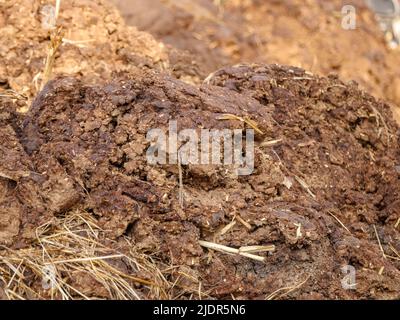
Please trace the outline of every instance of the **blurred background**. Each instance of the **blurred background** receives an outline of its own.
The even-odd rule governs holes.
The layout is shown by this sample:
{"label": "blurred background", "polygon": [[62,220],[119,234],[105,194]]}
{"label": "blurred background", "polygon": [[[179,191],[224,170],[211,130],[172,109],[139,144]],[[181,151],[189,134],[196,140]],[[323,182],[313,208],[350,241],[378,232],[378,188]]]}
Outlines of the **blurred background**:
{"label": "blurred background", "polygon": [[[152,34],[155,38],[172,47],[190,52],[192,58],[199,66],[204,76],[225,65],[244,62],[277,63],[299,66],[315,73],[325,75],[336,73],[344,80],[355,80],[367,91],[378,97],[383,98],[392,104],[396,118],[400,122],[400,112],[396,106],[400,105],[400,52],[399,48],[400,30],[399,0],[211,0],[109,0],[117,6],[127,23]],[[342,26],[354,14],[347,8],[354,9],[355,24],[353,28],[347,29]]]}

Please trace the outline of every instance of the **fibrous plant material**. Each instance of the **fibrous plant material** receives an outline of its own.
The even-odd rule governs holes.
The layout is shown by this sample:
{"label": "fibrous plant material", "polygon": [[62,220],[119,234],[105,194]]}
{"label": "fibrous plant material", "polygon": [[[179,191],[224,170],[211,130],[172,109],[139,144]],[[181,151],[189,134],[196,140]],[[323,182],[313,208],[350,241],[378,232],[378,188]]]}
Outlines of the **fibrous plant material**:
{"label": "fibrous plant material", "polygon": [[53,71],[54,64],[56,55],[59,48],[63,41],[63,31],[61,27],[57,27],[50,35],[50,42],[44,70],[41,88],[42,89],[49,80]]}
{"label": "fibrous plant material", "polygon": [[[99,228],[93,218],[85,212],[76,212],[64,218],[58,218],[38,228],[36,241],[29,248],[16,250],[2,246],[0,250],[0,282],[8,299],[91,299],[98,298],[121,299],[137,299],[150,298],[157,291],[156,297],[167,297],[164,293],[168,291],[170,285],[163,277],[151,258],[134,250],[133,245],[127,242],[125,248],[133,248],[125,253],[118,253],[117,249],[111,247],[116,244],[106,245],[102,243],[104,231]],[[135,289],[138,284],[148,288],[148,296],[144,296]],[[121,265],[128,267],[131,271],[121,270]],[[137,273],[142,276],[133,276]],[[144,274],[146,278],[141,278]],[[86,285],[90,284],[90,288]]]}
{"label": "fibrous plant material", "polygon": [[379,236],[375,225],[373,225],[374,232],[379,245],[379,247],[382,253],[383,258],[385,259],[387,258],[384,250],[382,246],[381,241]]}
{"label": "fibrous plant material", "polygon": [[224,114],[216,119],[221,120],[235,120],[240,121],[245,123],[255,130],[257,133],[262,134],[264,133],[258,128],[257,123],[246,116],[243,119],[242,117],[231,114]]}
{"label": "fibrous plant material", "polygon": [[260,262],[264,262],[265,257],[260,256],[252,253],[267,252],[271,252],[275,251],[275,246],[271,245],[267,246],[244,246],[237,249],[223,245],[211,242],[205,241],[199,241],[199,244],[204,247],[221,252],[231,254],[237,254]]}
{"label": "fibrous plant material", "polygon": [[266,300],[273,300],[278,298],[280,299],[292,292],[298,289],[307,282],[310,277],[307,277],[307,278],[299,283],[292,286],[289,286],[278,289],[266,297]]}
{"label": "fibrous plant material", "polygon": [[352,234],[351,233],[350,231],[343,223],[343,222],[332,213],[331,212],[327,212],[344,228],[348,233]]}

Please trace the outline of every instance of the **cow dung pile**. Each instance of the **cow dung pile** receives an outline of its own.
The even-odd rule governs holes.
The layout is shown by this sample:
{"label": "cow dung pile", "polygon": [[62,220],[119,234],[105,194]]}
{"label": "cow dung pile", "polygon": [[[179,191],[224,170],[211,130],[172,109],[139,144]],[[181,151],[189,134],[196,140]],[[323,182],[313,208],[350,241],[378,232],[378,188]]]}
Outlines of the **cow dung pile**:
{"label": "cow dung pile", "polygon": [[[319,77],[298,68],[275,65],[240,65],[222,69],[212,74],[202,86],[196,87],[154,70],[140,71],[115,79],[103,85],[88,85],[73,77],[61,77],[49,82],[36,98],[23,120],[15,123],[13,113],[2,109],[0,176],[0,241],[7,248],[2,254],[3,268],[8,268],[12,258],[49,246],[56,252],[51,233],[60,229],[60,221],[76,221],[78,216],[96,226],[95,240],[123,256],[111,265],[125,275],[138,298],[172,297],[199,298],[199,294],[209,298],[261,299],[271,297],[326,299],[347,298],[399,298],[400,286],[398,254],[400,250],[398,229],[400,213],[399,176],[399,129],[392,119],[389,106],[360,90],[355,83],[343,83],[335,77]],[[232,166],[205,164],[150,164],[145,156],[151,142],[145,137],[150,129],[158,128],[168,133],[170,120],[176,120],[179,129],[249,129],[249,122],[236,119],[249,119],[256,124],[253,173],[247,176],[234,175]],[[112,297],[115,292],[104,290],[104,284],[88,273],[79,292],[95,297]],[[209,249],[204,242],[235,248],[258,246],[268,249],[255,255],[261,259]],[[355,268],[357,282],[355,288],[343,288],[344,269],[347,265]],[[24,267],[26,285],[35,288],[43,281],[29,264]],[[74,274],[60,271],[63,285],[69,289],[75,283]],[[154,268],[149,270],[131,264],[132,252]],[[87,251],[86,242],[73,242],[70,253]],[[42,258],[42,264],[52,267],[57,276],[57,265],[50,256]],[[87,240],[89,229],[68,231]],[[53,290],[39,290],[35,295],[46,296]],[[221,120],[226,113],[238,117]],[[154,282],[164,273],[165,282]],[[25,289],[22,293],[28,297],[33,294]],[[161,285],[176,284],[167,289]],[[71,298],[78,295],[70,289]]]}

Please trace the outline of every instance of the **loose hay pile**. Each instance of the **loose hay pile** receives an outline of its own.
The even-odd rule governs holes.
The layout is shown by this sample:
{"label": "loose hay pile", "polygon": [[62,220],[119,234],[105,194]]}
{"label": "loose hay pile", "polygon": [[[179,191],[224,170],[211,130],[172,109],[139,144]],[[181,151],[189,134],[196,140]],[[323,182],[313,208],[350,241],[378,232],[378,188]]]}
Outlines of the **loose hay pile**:
{"label": "loose hay pile", "polygon": [[[123,253],[111,248],[110,243],[104,243],[103,232],[96,224],[93,218],[83,212],[73,212],[62,218],[55,218],[37,229],[35,244],[23,249],[14,249],[3,247],[4,255],[0,255],[0,267],[2,287],[0,297],[10,299],[99,299],[109,298],[114,299],[172,298],[163,290],[171,286],[156,267],[151,257],[136,252],[134,247],[126,240]],[[144,285],[146,295],[136,290],[137,284]],[[119,248],[118,243],[112,243],[112,246]]]}
{"label": "loose hay pile", "polygon": [[[207,83],[197,88],[156,71],[138,71],[103,85],[92,86],[73,78],[59,78],[49,83],[36,99],[21,126],[15,121],[4,103],[0,108],[0,143],[2,155],[0,159],[0,241],[5,247],[0,251],[1,287],[8,298],[52,297],[57,298],[253,298],[399,298],[400,286],[400,228],[399,131],[391,116],[390,108],[359,89],[355,83],[346,84],[333,77],[321,78],[294,67],[244,65],[220,70],[207,79]],[[151,165],[146,160],[146,133],[153,128],[167,129],[169,120],[177,120],[179,128],[244,129],[249,125],[235,119],[220,120],[225,113],[257,124],[254,174],[238,178],[231,173],[231,167],[207,165],[181,165],[182,180],[179,184],[179,165]],[[343,265],[353,265],[358,273],[356,290],[342,289]],[[232,253],[249,249],[264,261]],[[184,192],[183,208],[179,196],[183,185]],[[43,289],[55,282],[55,290]]]}

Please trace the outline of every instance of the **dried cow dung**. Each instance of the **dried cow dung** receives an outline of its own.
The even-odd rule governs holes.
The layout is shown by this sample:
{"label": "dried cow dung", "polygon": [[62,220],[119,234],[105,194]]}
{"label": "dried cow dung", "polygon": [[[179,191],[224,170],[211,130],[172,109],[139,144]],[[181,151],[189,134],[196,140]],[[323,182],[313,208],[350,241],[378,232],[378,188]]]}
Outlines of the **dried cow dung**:
{"label": "dried cow dung", "polygon": [[[294,287],[288,298],[399,298],[400,274],[396,260],[384,259],[377,238],[378,234],[383,249],[389,251],[389,245],[400,251],[399,234],[394,225],[400,216],[400,181],[396,166],[400,164],[399,133],[388,106],[360,90],[352,83],[346,84],[334,77],[326,78],[314,76],[298,68],[273,65],[243,65],[220,70],[207,79],[207,83],[197,88],[163,74],[151,71],[142,72],[98,86],[88,86],[73,78],[59,78],[50,82],[35,100],[18,135],[9,127],[0,132],[2,152],[9,156],[0,160],[0,242],[16,236],[18,229],[27,240],[39,224],[53,215],[68,214],[72,210],[87,210],[114,240],[125,234],[132,239],[138,249],[153,253],[164,263],[183,266],[193,279],[201,280],[203,291],[213,298],[264,298],[282,287]],[[224,113],[253,121],[261,132],[255,135],[255,169],[249,177],[232,175],[232,166],[216,165],[182,165],[183,207],[180,202],[179,166],[175,164],[152,165],[145,159],[149,144],[145,136],[153,128],[168,130],[171,120],[177,120],[178,129],[244,129],[249,127],[244,121],[219,120]],[[266,259],[262,263],[239,255],[214,252],[211,256],[199,244],[199,240],[214,242],[235,248],[258,245],[276,245],[273,253],[258,253]],[[342,287],[343,272],[341,268],[348,264],[356,269],[357,290],[347,290]],[[7,226],[7,212],[19,218],[20,223]],[[197,290],[198,282],[188,280],[185,286]],[[235,218],[237,223],[223,233],[219,232]]]}

